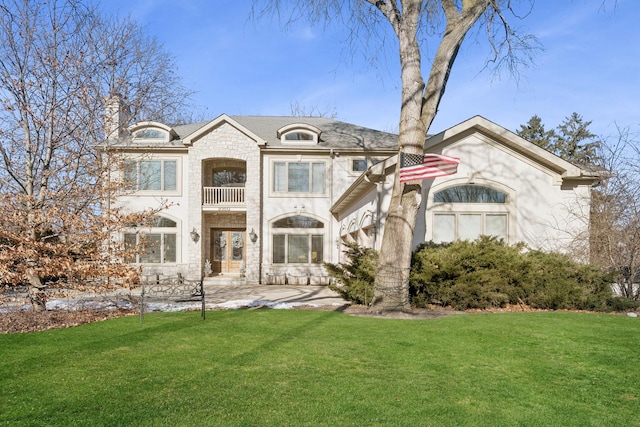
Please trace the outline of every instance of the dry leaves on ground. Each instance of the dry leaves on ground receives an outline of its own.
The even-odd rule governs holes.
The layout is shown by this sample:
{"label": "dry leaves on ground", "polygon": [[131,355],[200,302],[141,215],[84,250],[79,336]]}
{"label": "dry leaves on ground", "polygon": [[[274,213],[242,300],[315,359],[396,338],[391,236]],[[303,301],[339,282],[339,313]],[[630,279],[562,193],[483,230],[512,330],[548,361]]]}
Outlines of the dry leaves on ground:
{"label": "dry leaves on ground", "polygon": [[53,329],[77,326],[83,324],[131,315],[139,313],[133,310],[94,310],[88,309],[84,310],[67,311],[63,310],[53,310],[37,312],[31,310],[13,311],[4,313],[0,313],[0,334],[31,332]]}

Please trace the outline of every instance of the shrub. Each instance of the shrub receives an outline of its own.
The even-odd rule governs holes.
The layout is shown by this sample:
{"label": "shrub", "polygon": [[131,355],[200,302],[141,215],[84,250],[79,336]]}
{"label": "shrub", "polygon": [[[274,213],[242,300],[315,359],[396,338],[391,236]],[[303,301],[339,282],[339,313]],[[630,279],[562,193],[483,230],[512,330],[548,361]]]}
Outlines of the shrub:
{"label": "shrub", "polygon": [[609,310],[611,277],[593,266],[575,263],[562,254],[527,251],[524,244],[508,245],[501,239],[483,236],[474,242],[462,241],[447,245],[424,244],[414,252],[410,283],[411,304],[422,307],[433,304],[463,309],[475,308],[486,309],[521,303],[544,309],[583,309],[604,311]]}
{"label": "shrub", "polygon": [[325,263],[324,265],[330,275],[339,282],[328,287],[340,294],[346,300],[359,304],[368,304],[372,301],[378,253],[373,249],[369,248],[359,247],[357,243],[351,242],[343,244],[348,248],[344,252],[349,260],[345,263],[337,264]]}
{"label": "shrub", "polygon": [[501,307],[524,296],[526,292],[522,279],[523,273],[527,269],[522,265],[524,261],[520,255],[523,244],[510,247],[496,238],[482,237],[475,242],[461,241],[451,244],[438,245],[431,243],[423,244],[414,252],[410,282],[410,292],[412,304],[419,306],[425,306],[429,304],[452,306],[459,309]]}

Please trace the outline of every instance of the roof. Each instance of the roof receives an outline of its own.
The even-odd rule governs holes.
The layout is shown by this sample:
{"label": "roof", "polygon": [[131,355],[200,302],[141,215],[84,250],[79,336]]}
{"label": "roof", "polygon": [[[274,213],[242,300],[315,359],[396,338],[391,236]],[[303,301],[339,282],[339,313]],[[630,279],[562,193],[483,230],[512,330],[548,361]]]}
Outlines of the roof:
{"label": "roof", "polygon": [[[397,151],[397,135],[325,117],[271,116],[229,116],[223,114],[212,120],[189,124],[175,126],[171,128],[171,134],[175,136],[169,143],[148,143],[132,144],[128,138],[115,145],[138,149],[149,148],[176,148],[188,146],[222,123],[228,123],[241,131],[261,145],[275,149],[291,150],[318,149],[318,148],[361,151]],[[317,143],[312,146],[282,144],[278,131],[295,124],[316,128],[321,132]],[[147,122],[131,126],[130,129],[139,128]]]}
{"label": "roof", "polygon": [[324,117],[261,116],[231,116],[234,120],[261,137],[266,142],[268,147],[290,148],[282,144],[278,134],[278,130],[288,125],[297,124],[306,124],[314,126],[321,130],[320,138],[316,148],[322,147],[329,148],[366,150],[397,150],[397,135],[368,128]]}
{"label": "roof", "polygon": [[[475,116],[433,136],[429,136],[425,143],[425,153],[439,153],[446,147],[474,132],[482,133],[506,147],[531,159],[546,168],[555,172],[564,180],[577,180],[592,183],[598,180],[601,175],[599,171],[579,167],[568,162],[548,151],[520,137],[516,134],[480,116]],[[330,210],[338,219],[354,203],[374,188],[376,182],[383,181],[385,176],[392,174],[396,169],[398,155],[389,158],[383,162],[374,165],[364,172],[334,204]]]}

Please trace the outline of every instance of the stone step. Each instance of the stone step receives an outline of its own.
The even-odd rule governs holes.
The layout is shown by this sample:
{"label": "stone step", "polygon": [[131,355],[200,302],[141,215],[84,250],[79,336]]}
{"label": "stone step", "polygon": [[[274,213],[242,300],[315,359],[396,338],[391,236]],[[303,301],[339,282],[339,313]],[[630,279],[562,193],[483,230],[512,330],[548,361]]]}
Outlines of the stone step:
{"label": "stone step", "polygon": [[216,277],[207,277],[203,279],[203,285],[208,286],[225,285],[223,286],[234,285],[246,285],[246,278],[242,277],[226,276],[218,276]]}

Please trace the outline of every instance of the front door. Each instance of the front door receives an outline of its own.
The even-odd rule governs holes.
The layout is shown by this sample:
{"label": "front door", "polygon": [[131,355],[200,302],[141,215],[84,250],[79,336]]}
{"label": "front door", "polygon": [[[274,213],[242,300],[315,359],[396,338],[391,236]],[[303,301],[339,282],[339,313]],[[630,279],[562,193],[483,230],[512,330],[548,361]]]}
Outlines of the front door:
{"label": "front door", "polygon": [[244,265],[245,253],[245,230],[239,229],[212,229],[211,250],[213,260],[212,265],[212,272],[215,274],[240,274],[241,269]]}

